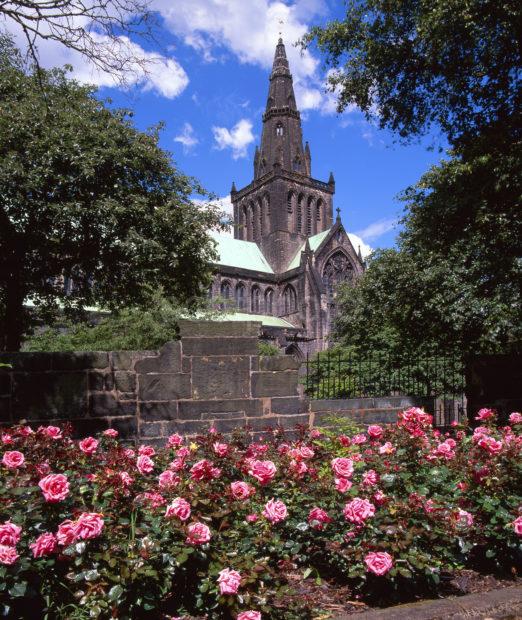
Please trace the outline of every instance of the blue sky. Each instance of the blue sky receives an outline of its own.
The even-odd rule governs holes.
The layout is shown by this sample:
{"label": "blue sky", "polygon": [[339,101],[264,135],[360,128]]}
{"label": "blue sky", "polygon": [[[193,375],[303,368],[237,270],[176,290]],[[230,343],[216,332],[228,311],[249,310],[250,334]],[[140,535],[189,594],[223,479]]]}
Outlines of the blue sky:
{"label": "blue sky", "polygon": [[128,87],[114,86],[111,78],[94,70],[84,59],[52,42],[40,46],[42,63],[48,66],[69,63],[74,66],[76,78],[100,85],[100,97],[110,97],[115,105],[133,109],[135,125],[142,130],[161,121],[166,124],[161,136],[161,146],[170,151],[175,162],[183,172],[198,178],[206,189],[224,198],[225,206],[233,179],[238,189],[252,180],[253,152],[262,132],[261,117],[266,101],[270,68],[279,30],[283,32],[295,84],[297,101],[302,114],[304,139],[309,141],[312,154],[312,172],[314,177],[325,181],[332,170],[336,180],[335,206],[340,208],[345,228],[373,247],[393,246],[397,229],[392,228],[403,207],[395,198],[401,190],[416,182],[424,171],[440,159],[440,153],[426,149],[432,139],[429,135],[422,143],[406,146],[395,144],[392,135],[366,122],[359,110],[351,109],[340,115],[334,111],[334,96],[325,93],[325,72],[316,49],[302,55],[292,44],[311,26],[342,15],[342,3],[330,0],[152,0],[159,17],[158,44],[137,39],[130,43],[135,53],[152,62],[146,76],[137,70],[127,79]]}

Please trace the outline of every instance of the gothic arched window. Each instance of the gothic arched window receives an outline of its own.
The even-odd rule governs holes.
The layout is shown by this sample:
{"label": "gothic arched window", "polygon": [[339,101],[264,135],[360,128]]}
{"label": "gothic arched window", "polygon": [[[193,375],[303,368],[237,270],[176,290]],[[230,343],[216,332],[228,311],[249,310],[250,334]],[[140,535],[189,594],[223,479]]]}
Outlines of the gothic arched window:
{"label": "gothic arched window", "polygon": [[228,301],[231,297],[231,284],[227,281],[222,281],[220,289],[220,294],[222,301],[220,305],[220,309],[225,310],[228,305]]}
{"label": "gothic arched window", "polygon": [[293,170],[296,171],[300,171],[301,167],[301,162],[299,157],[297,156],[296,156],[293,161]]}
{"label": "gothic arched window", "polygon": [[295,194],[291,191],[289,191],[287,197],[287,213],[292,215],[293,211],[293,206]]}
{"label": "gothic arched window", "polygon": [[284,314],[289,314],[296,311],[297,307],[297,298],[295,288],[291,285],[287,285],[284,291],[283,297],[284,303]]}
{"label": "gothic arched window", "polygon": [[258,223],[256,215],[256,208],[254,202],[250,202],[250,220],[249,235],[248,240],[252,240],[257,238],[258,230]]}
{"label": "gothic arched window", "polygon": [[242,310],[246,309],[245,291],[245,287],[243,283],[238,283],[236,287],[235,295],[236,297],[236,305],[238,309]]}
{"label": "gothic arched window", "polygon": [[297,207],[297,232],[302,232],[303,217],[304,197],[301,193],[298,198]]}
{"label": "gothic arched window", "polygon": [[338,285],[344,282],[353,282],[353,267],[347,256],[341,251],[337,251],[328,259],[323,270],[323,280],[326,290],[328,299],[332,301],[335,296],[335,290]]}
{"label": "gothic arched window", "polygon": [[313,197],[309,197],[308,200],[306,218],[306,231],[308,236],[312,236],[313,211]]}
{"label": "gothic arched window", "polygon": [[284,132],[283,124],[279,123],[276,126],[276,135],[279,136],[283,136]]}
{"label": "gothic arched window", "polygon": [[254,313],[259,314],[260,312],[260,291],[259,287],[255,286],[254,286],[251,291],[251,311]]}
{"label": "gothic arched window", "polygon": [[316,219],[317,223],[322,221],[323,201],[319,198],[316,205]]}
{"label": "gothic arched window", "polygon": [[269,315],[273,315],[273,305],[274,293],[273,289],[270,288],[266,290],[265,295],[265,313]]}

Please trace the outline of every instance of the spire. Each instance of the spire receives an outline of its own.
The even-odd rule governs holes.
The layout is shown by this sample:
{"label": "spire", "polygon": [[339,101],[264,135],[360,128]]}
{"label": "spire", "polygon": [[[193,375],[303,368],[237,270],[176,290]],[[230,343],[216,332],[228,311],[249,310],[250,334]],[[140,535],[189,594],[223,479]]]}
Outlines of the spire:
{"label": "spire", "polygon": [[262,171],[272,170],[274,165],[280,165],[281,169],[289,172],[294,171],[302,174],[309,175],[309,167],[303,146],[300,115],[297,109],[291,74],[284,44],[281,37],[276,46],[265,112],[263,116],[263,129],[259,157],[259,162],[264,164],[255,166],[255,179],[263,175]]}
{"label": "spire", "polygon": [[328,182],[329,185],[335,185],[335,182],[334,177],[332,172],[330,172],[330,174]]}
{"label": "spire", "polygon": [[359,243],[358,248],[358,257],[361,263],[362,265],[363,263],[363,259],[361,250],[361,246]]}
{"label": "spire", "polygon": [[336,221],[340,223],[341,221],[340,213],[340,209],[341,208],[337,207],[336,212],[337,212]]}
{"label": "spire", "polygon": [[237,192],[236,185],[235,187],[235,183],[233,180],[231,190],[231,194],[233,194]]}
{"label": "spire", "polygon": [[306,174],[311,177],[311,154],[309,145],[308,141],[306,141],[305,146],[305,158]]}

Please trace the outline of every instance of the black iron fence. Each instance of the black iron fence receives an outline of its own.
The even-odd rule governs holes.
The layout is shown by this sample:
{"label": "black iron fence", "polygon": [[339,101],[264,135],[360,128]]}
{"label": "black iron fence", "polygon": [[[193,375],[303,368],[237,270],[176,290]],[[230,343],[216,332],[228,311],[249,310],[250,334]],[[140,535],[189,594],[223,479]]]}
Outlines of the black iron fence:
{"label": "black iron fence", "polygon": [[311,399],[332,399],[378,397],[408,396],[433,400],[435,421],[438,426],[448,425],[451,421],[461,419],[465,413],[466,406],[464,394],[465,382],[465,368],[462,358],[446,356],[415,356],[398,358],[385,354],[352,355],[341,352],[325,351],[313,357],[307,356],[305,391]]}

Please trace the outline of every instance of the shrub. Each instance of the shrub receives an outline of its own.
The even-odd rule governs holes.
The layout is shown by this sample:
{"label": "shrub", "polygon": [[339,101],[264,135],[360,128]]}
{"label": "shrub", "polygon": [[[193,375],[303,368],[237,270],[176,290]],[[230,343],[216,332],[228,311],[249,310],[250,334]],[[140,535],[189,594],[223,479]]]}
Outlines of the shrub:
{"label": "shrub", "polygon": [[[71,428],[17,426],[3,431],[0,471],[0,599],[4,616],[70,618],[157,618],[163,611],[178,616],[190,614],[212,618],[235,618],[248,611],[259,612],[263,618],[294,618],[274,602],[285,589],[284,568],[290,566],[306,575],[348,581],[356,592],[388,595],[397,589],[436,587],[442,572],[470,562],[484,562],[514,570],[520,567],[522,526],[521,414],[511,414],[512,426],[495,429],[492,411],[478,412],[482,424],[472,434],[463,426],[444,436],[432,428],[430,416],[414,407],[400,414],[398,424],[385,428],[375,425],[353,435],[324,435],[319,429],[297,429],[291,439],[278,428],[253,444],[243,430],[226,439],[213,430],[191,441],[173,434],[162,449],[144,445],[136,450],[119,443],[116,431],[106,431],[99,438],[71,439]],[[308,617],[303,609],[294,617]]]}

